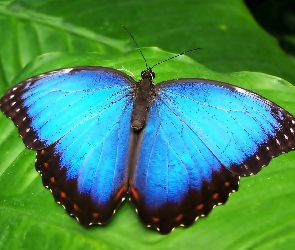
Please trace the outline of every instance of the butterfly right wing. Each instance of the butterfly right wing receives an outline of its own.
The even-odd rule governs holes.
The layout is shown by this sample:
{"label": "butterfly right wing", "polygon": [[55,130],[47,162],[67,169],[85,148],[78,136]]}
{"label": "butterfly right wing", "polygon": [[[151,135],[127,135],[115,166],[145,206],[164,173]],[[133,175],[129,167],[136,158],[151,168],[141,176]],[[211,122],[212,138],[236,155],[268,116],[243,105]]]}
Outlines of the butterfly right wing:
{"label": "butterfly right wing", "polygon": [[0,102],[1,109],[5,115],[11,119],[19,129],[19,133],[28,148],[36,150],[49,146],[73,129],[83,120],[89,119],[89,114],[94,114],[97,110],[105,108],[120,97],[120,93],[123,95],[131,92],[131,84],[135,84],[134,80],[130,77],[116,70],[102,67],[76,67],[62,69],[49,72],[30,78],[14,86],[5,93]]}

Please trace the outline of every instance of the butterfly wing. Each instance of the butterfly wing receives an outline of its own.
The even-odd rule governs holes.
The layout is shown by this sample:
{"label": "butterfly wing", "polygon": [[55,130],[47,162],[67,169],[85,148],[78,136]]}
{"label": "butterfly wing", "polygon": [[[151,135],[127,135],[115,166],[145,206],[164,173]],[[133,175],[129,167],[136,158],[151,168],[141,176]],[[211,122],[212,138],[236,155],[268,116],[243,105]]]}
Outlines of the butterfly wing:
{"label": "butterfly wing", "polygon": [[167,233],[179,225],[188,226],[198,217],[207,215],[214,206],[225,203],[230,193],[238,189],[239,175],[248,175],[256,173],[274,157],[295,148],[295,118],[282,108],[258,95],[240,88],[227,84],[198,79],[181,79],[183,80],[170,81],[156,85],[157,95],[150,109],[150,113],[146,128],[139,137],[142,144],[137,153],[138,160],[134,162],[134,174],[130,181],[130,189],[131,201],[136,208],[142,221],[149,226],[156,228],[162,233]]}
{"label": "butterfly wing", "polygon": [[37,150],[36,165],[37,171],[41,173],[44,186],[51,190],[56,201],[62,205],[70,215],[76,217],[79,222],[85,226],[95,223],[106,223],[112,216],[115,210],[119,206],[127,191],[127,174],[126,166],[130,128],[130,118],[133,105],[132,87],[135,83],[133,79],[118,71],[97,67],[77,67],[72,69],[65,69],[49,72],[29,79],[15,86],[4,95],[1,100],[1,108],[6,115],[12,119],[17,126],[26,146],[33,149]]}

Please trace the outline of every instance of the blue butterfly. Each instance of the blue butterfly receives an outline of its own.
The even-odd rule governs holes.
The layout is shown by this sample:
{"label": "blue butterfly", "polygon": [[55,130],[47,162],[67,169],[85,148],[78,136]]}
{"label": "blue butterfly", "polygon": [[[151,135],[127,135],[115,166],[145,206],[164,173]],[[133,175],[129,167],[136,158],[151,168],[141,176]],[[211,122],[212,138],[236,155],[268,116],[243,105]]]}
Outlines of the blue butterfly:
{"label": "blue butterfly", "polygon": [[125,198],[129,198],[140,218],[145,225],[166,234],[178,226],[189,226],[198,218],[206,215],[217,205],[223,204],[228,200],[229,194],[238,190],[240,176],[247,176],[258,173],[274,157],[294,149],[295,145],[295,117],[274,103],[253,92],[222,82],[194,78],[171,80],[154,85],[153,80],[155,76],[151,67],[142,72],[142,79],[138,82],[126,74],[114,69],[102,67],[75,67],[51,71],[28,79],[9,89],[1,99],[1,109],[16,125],[25,145],[29,148],[37,151],[35,167],[42,176],[43,185],[51,191],[57,203],[61,204],[71,216],[75,217],[83,226],[107,223]]}

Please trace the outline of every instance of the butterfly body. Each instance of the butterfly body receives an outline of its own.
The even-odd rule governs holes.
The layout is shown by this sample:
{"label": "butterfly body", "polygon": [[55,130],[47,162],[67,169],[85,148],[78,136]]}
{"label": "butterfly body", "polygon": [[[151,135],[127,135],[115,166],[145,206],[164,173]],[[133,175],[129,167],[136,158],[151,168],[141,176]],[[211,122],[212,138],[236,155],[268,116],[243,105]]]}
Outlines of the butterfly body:
{"label": "butterfly body", "polygon": [[77,219],[84,226],[107,223],[123,200],[128,197],[145,225],[155,228],[165,234],[179,226],[189,226],[198,218],[206,215],[217,205],[223,204],[228,200],[229,194],[238,190],[239,176],[255,174],[274,157],[294,149],[295,145],[295,118],[288,112],[272,102],[254,93],[235,86],[220,82],[193,78],[172,80],[153,85],[154,75],[150,68],[143,72],[141,81],[137,82],[127,75],[117,70],[101,67],[76,67],[48,72],[23,81],[6,92],[0,102],[2,111],[15,123],[26,146],[37,151],[35,167],[42,176],[43,185],[50,189],[56,201],[64,207],[69,214]]}
{"label": "butterfly body", "polygon": [[131,124],[131,128],[135,130],[135,131],[139,131],[140,130],[145,126],[150,106],[151,103],[155,96],[154,85],[152,81],[154,77],[154,73],[149,69],[147,70],[142,72],[142,78],[136,86],[135,91],[135,95],[134,106],[132,114]]}

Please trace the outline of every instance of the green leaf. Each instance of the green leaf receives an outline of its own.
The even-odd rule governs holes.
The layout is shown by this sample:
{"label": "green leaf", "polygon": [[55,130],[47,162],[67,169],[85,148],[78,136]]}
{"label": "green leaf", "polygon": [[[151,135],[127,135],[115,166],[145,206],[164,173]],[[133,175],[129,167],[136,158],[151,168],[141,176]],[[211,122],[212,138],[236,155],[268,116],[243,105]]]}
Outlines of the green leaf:
{"label": "green leaf", "polygon": [[[231,83],[256,92],[275,102],[295,115],[295,91],[293,86],[279,77],[295,80],[294,68],[288,57],[283,54],[274,40],[260,29],[251,18],[241,1],[214,1],[174,2],[140,1],[136,2],[108,1],[33,1],[22,1],[1,1],[0,6],[0,93],[4,93],[7,88],[29,77],[53,69],[83,65],[97,65],[119,69],[138,80],[145,65],[137,49],[128,52],[126,45],[128,41],[134,46],[128,34],[121,27],[122,23],[130,29],[140,45],[147,46],[142,50],[150,66],[175,55],[150,46],[159,46],[167,51],[180,52],[192,48],[205,46],[204,50],[191,53],[155,67],[156,82],[180,77],[201,77]],[[209,216],[198,221],[192,226],[186,229],[180,228],[165,237],[143,226],[129,203],[125,201],[108,225],[84,228],[66,214],[62,207],[55,203],[49,191],[42,186],[41,179],[34,167],[35,152],[25,148],[13,123],[0,113],[0,197],[1,201],[0,232],[0,249],[157,249],[288,249],[295,244],[295,204],[293,200],[295,189],[295,153],[291,152],[275,159],[257,175],[241,179],[240,191],[231,195],[226,205],[215,208]],[[277,75],[276,77],[260,73],[252,73],[245,70],[254,70]],[[216,71],[231,72],[240,70],[240,72],[221,74]],[[198,63],[187,56],[198,59]]]}
{"label": "green leaf", "polygon": [[[258,26],[256,22],[247,9],[242,0],[209,0],[205,1],[199,0],[190,1],[186,0],[162,1],[153,0],[149,1],[143,0],[134,1],[106,0],[73,0],[69,1],[61,0],[17,0],[10,3],[4,14],[10,18],[0,30],[0,34],[5,30],[8,34],[0,37],[2,46],[2,40],[7,40],[9,44],[17,42],[18,48],[33,55],[31,43],[45,53],[51,51],[92,52],[110,52],[111,48],[121,51],[131,47],[135,49],[135,45],[121,25],[125,25],[132,33],[141,47],[151,47],[156,46],[166,51],[179,53],[199,46],[204,50],[191,53],[191,57],[208,68],[220,72],[253,71],[267,73],[281,77],[293,83],[295,82],[295,74],[294,65],[280,48],[277,41]],[[30,50],[25,50],[25,45],[29,45]],[[89,47],[85,45],[87,40],[89,43]],[[11,34],[17,34],[16,39]],[[20,20],[23,25],[18,25]]]}
{"label": "green leaf", "polygon": [[[289,198],[294,194],[295,160],[295,152],[280,156],[258,175],[250,178],[242,178],[240,192],[232,195],[226,205],[214,209],[212,213],[205,219],[201,219],[190,228],[176,230],[168,236],[161,236],[156,232],[142,226],[130,205],[126,202],[118,211],[110,223],[106,226],[84,229],[75,220],[71,219],[59,205],[55,204],[49,191],[42,187],[41,179],[34,169],[34,153],[24,147],[15,127],[5,116],[1,114],[0,123],[4,131],[0,143],[2,155],[0,157],[1,164],[0,193],[2,200],[2,216],[0,220],[2,228],[9,227],[9,232],[2,235],[5,245],[11,249],[26,248],[30,249],[32,239],[34,245],[41,248],[45,244],[47,249],[64,248],[78,249],[82,246],[89,249],[99,247],[131,249],[137,248],[142,249],[151,244],[156,249],[168,249],[202,247],[222,249],[261,246],[265,246],[264,238],[270,245],[270,240],[274,241],[272,247],[276,247],[280,242],[281,237],[289,243],[292,238],[292,234],[287,232],[294,231],[294,223],[293,212],[295,208],[294,202]],[[294,87],[282,79],[259,73],[243,72],[228,74],[218,74],[207,69],[185,56],[181,57],[159,67],[156,71],[159,81],[169,79],[171,74],[170,68],[185,69],[185,72],[175,72],[178,77],[203,77],[233,83],[260,93],[281,105],[295,114]],[[73,58],[81,62],[81,65],[102,65],[122,70],[126,69],[138,80],[142,61],[137,50],[114,58],[108,57],[97,54],[81,54],[56,53],[44,55],[31,62],[16,79],[17,82],[30,76],[34,73],[39,73],[57,68],[70,66],[73,62]],[[171,54],[155,49],[146,48],[142,51],[150,56],[149,61],[156,62],[163,58],[169,58]],[[275,240],[274,233],[279,237]],[[49,242],[56,242],[54,246]],[[212,241],[213,236],[216,240]]]}

